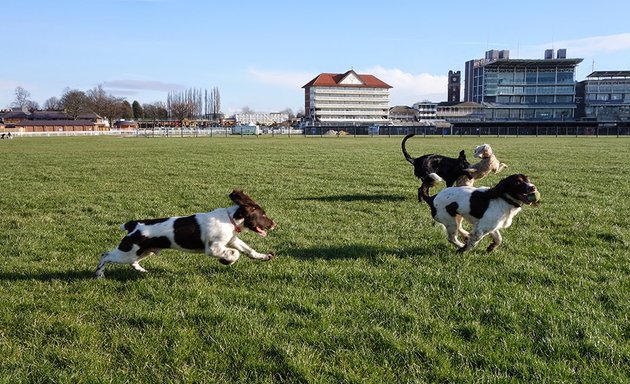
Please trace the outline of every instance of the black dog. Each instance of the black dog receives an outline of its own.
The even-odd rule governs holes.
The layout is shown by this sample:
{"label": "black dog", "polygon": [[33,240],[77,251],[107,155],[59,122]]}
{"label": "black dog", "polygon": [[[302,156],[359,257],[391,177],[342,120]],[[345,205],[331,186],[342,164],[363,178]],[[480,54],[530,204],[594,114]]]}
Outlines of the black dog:
{"label": "black dog", "polygon": [[422,202],[423,189],[428,196],[429,188],[433,187],[437,181],[445,181],[447,187],[451,187],[460,176],[464,175],[471,177],[467,170],[471,165],[466,158],[464,149],[461,151],[458,158],[452,158],[436,154],[427,154],[417,158],[411,157],[405,147],[405,142],[416,134],[410,134],[405,136],[401,143],[402,151],[406,160],[414,166],[414,175],[423,181],[418,191],[418,200]]}

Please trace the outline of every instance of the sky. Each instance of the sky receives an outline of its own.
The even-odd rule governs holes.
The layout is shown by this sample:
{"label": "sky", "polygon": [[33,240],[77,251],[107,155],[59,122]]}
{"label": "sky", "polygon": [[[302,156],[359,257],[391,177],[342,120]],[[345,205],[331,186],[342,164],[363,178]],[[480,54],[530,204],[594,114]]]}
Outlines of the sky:
{"label": "sky", "polygon": [[490,49],[510,50],[510,58],[543,59],[545,49],[567,49],[567,58],[583,58],[576,71],[576,80],[581,81],[594,70],[630,70],[630,0],[583,1],[533,0],[522,2],[488,0],[480,1],[372,1],[338,0],[298,1],[122,0],[4,0],[0,9],[0,31],[2,52],[0,60],[0,109],[9,107],[15,100],[15,87],[23,87],[41,107],[49,97],[60,97],[68,88],[86,91],[100,85],[111,95],[142,103],[165,102],[169,92],[181,92],[189,88],[219,90],[222,112],[229,115],[247,109],[259,112],[277,112],[289,109],[296,113],[304,110],[304,85],[321,73],[343,73],[351,69],[360,74],[372,74],[393,87],[390,91],[390,105],[407,105],[426,100],[437,102],[446,100],[448,70],[461,71],[464,80],[464,62],[480,58]]}

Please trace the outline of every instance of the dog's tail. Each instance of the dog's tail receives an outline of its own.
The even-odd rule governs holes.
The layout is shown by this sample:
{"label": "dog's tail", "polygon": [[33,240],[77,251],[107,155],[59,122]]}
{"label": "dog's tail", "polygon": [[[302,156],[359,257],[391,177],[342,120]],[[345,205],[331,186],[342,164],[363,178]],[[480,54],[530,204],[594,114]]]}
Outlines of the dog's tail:
{"label": "dog's tail", "polygon": [[412,164],[414,164],[415,157],[414,159],[407,151],[405,145],[406,141],[410,138],[416,135],[414,134],[407,134],[403,139],[401,144],[403,155],[404,155],[406,160]]}

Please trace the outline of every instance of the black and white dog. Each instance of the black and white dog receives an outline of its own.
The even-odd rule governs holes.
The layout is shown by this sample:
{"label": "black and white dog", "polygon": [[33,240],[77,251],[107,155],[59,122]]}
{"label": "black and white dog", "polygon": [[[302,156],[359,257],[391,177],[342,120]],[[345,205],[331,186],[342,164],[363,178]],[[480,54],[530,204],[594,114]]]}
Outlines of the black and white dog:
{"label": "black and white dog", "polygon": [[428,154],[415,158],[409,155],[405,145],[407,140],[416,134],[409,134],[404,137],[401,144],[403,154],[406,160],[414,166],[414,175],[423,182],[418,190],[418,200],[422,202],[422,196],[429,193],[429,188],[433,187],[437,181],[445,181],[447,187],[452,187],[456,180],[462,176],[466,176],[470,177],[467,170],[472,165],[467,161],[464,149],[460,151],[458,159],[436,154]]}
{"label": "black and white dog", "polygon": [[[510,226],[515,215],[519,213],[523,205],[539,204],[540,195],[535,185],[531,183],[528,177],[522,174],[514,174],[503,179],[493,188],[482,187],[478,188],[467,186],[445,188],[437,194],[432,196],[426,194],[422,197],[430,206],[433,219],[445,227],[449,242],[458,247],[458,253],[473,249],[486,234],[492,235],[493,241],[487,248],[487,252],[491,252],[502,243],[502,237],[499,230]],[[462,228],[462,218],[474,225],[470,234]],[[465,244],[458,239],[458,231],[467,239]]]}
{"label": "black and white dog", "polygon": [[274,221],[266,216],[265,212],[260,205],[240,190],[235,190],[228,196],[236,205],[226,208],[219,208],[207,213],[198,213],[191,216],[129,221],[120,227],[128,232],[115,250],[104,252],[96,269],[96,278],[104,278],[104,270],[107,263],[118,263],[129,264],[138,271],[147,272],[138,263],[143,259],[154,254],[158,254],[161,249],[171,248],[191,252],[204,253],[209,256],[217,257],[222,264],[230,265],[237,261],[242,251],[253,259],[264,260],[269,260],[273,258],[273,253],[262,254],[254,250],[236,236],[244,230],[250,230],[264,237],[267,230],[274,229],[276,225]]}

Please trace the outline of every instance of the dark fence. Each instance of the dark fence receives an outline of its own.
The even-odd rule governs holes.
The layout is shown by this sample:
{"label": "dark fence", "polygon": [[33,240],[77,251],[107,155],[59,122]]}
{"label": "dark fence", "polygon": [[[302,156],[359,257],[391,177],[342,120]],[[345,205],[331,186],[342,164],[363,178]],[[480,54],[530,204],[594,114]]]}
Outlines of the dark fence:
{"label": "dark fence", "polygon": [[461,125],[455,124],[451,127],[419,126],[387,126],[373,127],[363,126],[309,127],[303,128],[303,135],[308,136],[396,136],[411,134],[426,136],[494,136],[499,137],[512,136],[603,136],[630,137],[630,126],[626,124],[604,124],[600,125],[588,124],[563,124],[465,124]]}

